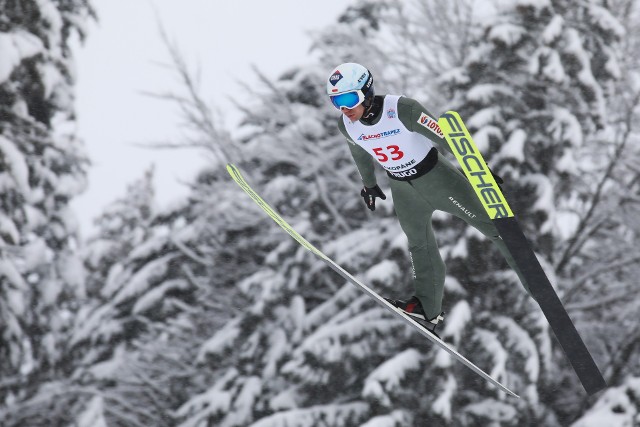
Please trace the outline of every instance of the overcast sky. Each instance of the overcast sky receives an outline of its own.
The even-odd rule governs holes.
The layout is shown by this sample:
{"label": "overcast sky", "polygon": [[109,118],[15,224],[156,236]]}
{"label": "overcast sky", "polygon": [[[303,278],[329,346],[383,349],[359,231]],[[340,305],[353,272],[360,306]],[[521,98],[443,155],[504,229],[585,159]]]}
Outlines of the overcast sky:
{"label": "overcast sky", "polygon": [[88,38],[82,47],[76,48],[78,134],[84,141],[93,164],[89,171],[89,188],[73,204],[85,237],[90,230],[92,221],[109,202],[124,195],[127,184],[140,177],[151,164],[155,165],[158,202],[163,206],[187,191],[180,182],[190,180],[204,162],[202,154],[195,151],[162,151],[140,148],[133,144],[179,138],[179,114],[171,104],[146,96],[142,92],[166,92],[177,86],[177,79],[158,63],[169,63],[169,56],[160,36],[157,17],[161,22],[169,36],[179,47],[192,67],[200,68],[205,99],[210,101],[224,113],[226,127],[231,128],[238,118],[228,98],[233,97],[241,101],[248,95],[236,84],[239,79],[255,82],[250,65],[255,65],[270,77],[276,77],[291,66],[309,61],[310,30],[319,29],[334,21],[352,0],[328,0],[309,2],[290,0],[246,0],[241,2],[206,0],[159,0],[135,1],[93,0],[99,16],[99,22],[90,24]]}

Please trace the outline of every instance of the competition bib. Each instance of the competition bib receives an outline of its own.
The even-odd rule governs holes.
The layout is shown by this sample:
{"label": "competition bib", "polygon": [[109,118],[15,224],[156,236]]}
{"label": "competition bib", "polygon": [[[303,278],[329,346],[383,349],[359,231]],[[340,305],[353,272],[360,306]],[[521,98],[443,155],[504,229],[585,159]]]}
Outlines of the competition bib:
{"label": "competition bib", "polygon": [[431,141],[419,134],[408,130],[397,117],[397,106],[400,96],[394,95],[385,95],[383,108],[379,122],[370,126],[365,125],[358,121],[352,123],[347,117],[343,116],[345,128],[353,143],[357,144],[371,154],[388,173],[397,177],[408,177],[407,173],[416,171],[415,167],[424,159],[433,147]]}

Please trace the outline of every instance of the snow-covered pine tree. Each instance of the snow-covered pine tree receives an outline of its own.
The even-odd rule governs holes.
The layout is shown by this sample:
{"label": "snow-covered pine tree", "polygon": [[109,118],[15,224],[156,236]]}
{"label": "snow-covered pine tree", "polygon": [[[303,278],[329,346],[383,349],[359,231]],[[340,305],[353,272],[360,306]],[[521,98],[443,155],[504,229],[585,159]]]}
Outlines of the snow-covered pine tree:
{"label": "snow-covered pine tree", "polygon": [[580,312],[584,323],[588,322],[593,333],[595,347],[605,362],[604,369],[612,389],[604,393],[576,426],[594,425],[606,418],[611,425],[632,424],[638,412],[637,392],[632,385],[640,374],[640,337],[635,319],[640,302],[633,297],[640,268],[640,254],[636,244],[640,236],[640,205],[638,197],[640,193],[640,177],[637,165],[640,161],[640,72],[640,58],[637,54],[640,48],[640,7],[636,1],[623,1],[611,2],[611,10],[624,29],[625,34],[615,70],[618,79],[610,90],[612,101],[607,107],[608,119],[608,131],[594,142],[601,148],[593,153],[598,165],[593,174],[591,198],[587,198],[574,227],[576,231],[562,247],[564,251],[558,261],[572,285],[566,293],[569,310]]}
{"label": "snow-covered pine tree", "polygon": [[142,178],[129,186],[126,194],[108,206],[96,220],[97,232],[86,242],[84,258],[87,275],[87,300],[78,312],[69,342],[70,355],[77,360],[71,383],[86,391],[69,409],[77,424],[83,427],[97,418],[112,426],[150,425],[171,426],[170,401],[181,398],[183,387],[179,386],[186,375],[180,368],[180,360],[188,360],[189,346],[176,342],[188,338],[183,331],[190,325],[186,319],[187,313],[192,313],[196,290],[203,285],[201,267],[207,268],[207,262],[197,254],[197,233],[183,215],[186,204],[179,204],[163,213],[156,208],[153,184],[153,169],[149,169]]}
{"label": "snow-covered pine tree", "polygon": [[[619,101],[614,98],[614,88],[620,76],[620,43],[625,31],[604,1],[578,2],[534,1],[523,0],[509,3],[496,2],[494,13],[487,16],[482,39],[474,43],[464,65],[447,73],[441,78],[451,92],[452,107],[460,110],[479,147],[495,170],[505,178],[507,194],[552,281],[558,283],[561,296],[579,291],[589,278],[580,273],[594,259],[589,248],[596,244],[595,234],[605,233],[604,221],[612,201],[604,202],[601,184],[617,186],[606,175],[607,168],[617,161],[614,152],[620,142],[611,137],[615,134],[614,119],[611,115]],[[536,342],[539,374],[531,379],[538,383],[541,401],[555,412],[560,420],[569,420],[577,414],[585,397],[560,351],[550,352],[547,333],[537,320],[539,312],[517,297],[512,290],[516,285],[513,279],[505,276],[499,263],[491,262],[475,268],[461,277],[460,272],[469,268],[457,265],[454,275],[468,282],[491,283],[475,292],[482,295],[483,303],[473,308],[476,312],[507,313],[523,326],[523,332]],[[586,340],[596,351],[596,359],[602,366],[605,361],[593,337],[593,330],[576,304],[571,313]],[[601,323],[603,313],[593,311],[589,317]],[[564,390],[560,395],[572,397],[558,400],[557,388]],[[516,301],[509,305],[491,303],[501,301]],[[470,240],[466,245],[479,245]]]}
{"label": "snow-covered pine tree", "polygon": [[84,297],[84,282],[82,264],[77,251],[77,224],[69,205],[70,200],[85,188],[87,161],[82,144],[73,134],[73,66],[70,45],[71,37],[85,37],[83,25],[94,14],[87,0],[60,1],[40,0],[2,1],[0,12],[0,322],[0,417],[3,425],[46,425],[66,416],[49,406],[64,391],[56,386],[56,381],[67,373],[71,362],[67,357],[66,343],[73,315],[80,299]]}
{"label": "snow-covered pine tree", "polygon": [[[256,270],[274,244],[272,235],[258,232],[264,227],[264,218],[245,208],[246,201],[237,196],[237,187],[229,181],[220,156],[234,151],[225,136],[217,135],[209,108],[199,99],[195,82],[177,52],[171,49],[172,59],[185,85],[186,97],[164,94],[160,98],[179,99],[189,129],[199,129],[186,138],[186,145],[197,145],[213,156],[211,165],[200,172],[188,197],[158,211],[153,199],[152,177],[150,173],[129,187],[127,194],[110,205],[97,220],[98,232],[88,240],[85,256],[89,301],[77,316],[72,342],[73,355],[82,362],[72,377],[84,388],[96,391],[70,409],[80,426],[86,420],[100,419],[116,426],[142,425],[175,426],[173,409],[210,382],[211,373],[193,366],[201,345],[232,316],[244,309],[244,304],[236,301],[236,282]],[[180,142],[162,144],[184,146]]]}

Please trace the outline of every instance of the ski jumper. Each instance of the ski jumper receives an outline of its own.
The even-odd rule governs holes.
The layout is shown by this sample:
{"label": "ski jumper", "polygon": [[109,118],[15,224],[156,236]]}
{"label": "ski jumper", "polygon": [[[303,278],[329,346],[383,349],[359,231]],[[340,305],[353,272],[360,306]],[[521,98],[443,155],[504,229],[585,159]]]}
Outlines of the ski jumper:
{"label": "ski jumper", "polygon": [[361,121],[351,122],[344,114],[338,123],[340,132],[347,138],[348,145],[365,187],[374,187],[376,183],[373,158],[377,160],[387,173],[393,197],[394,207],[402,229],[408,239],[414,279],[415,294],[419,299],[427,316],[433,318],[441,313],[445,276],[445,266],[439,251],[431,223],[432,215],[437,209],[459,217],[495,243],[509,265],[516,273],[527,290],[527,284],[467,179],[453,164],[439,154],[435,144],[451,152],[435,119],[421,104],[412,99],[395,95],[385,95],[381,111],[369,126]]}

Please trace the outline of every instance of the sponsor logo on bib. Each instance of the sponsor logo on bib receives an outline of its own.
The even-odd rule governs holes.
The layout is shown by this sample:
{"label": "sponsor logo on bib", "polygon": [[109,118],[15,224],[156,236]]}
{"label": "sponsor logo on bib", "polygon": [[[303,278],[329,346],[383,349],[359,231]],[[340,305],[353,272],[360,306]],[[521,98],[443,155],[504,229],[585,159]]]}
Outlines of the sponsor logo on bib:
{"label": "sponsor logo on bib", "polygon": [[400,133],[402,131],[399,129],[393,129],[395,130],[385,131],[375,134],[368,134],[370,135],[361,134],[358,138],[358,140],[365,141],[372,139],[380,139],[396,135]]}
{"label": "sponsor logo on bib", "polygon": [[388,173],[397,178],[408,178],[412,176],[417,174],[417,170],[414,168],[408,170],[399,172],[394,172],[388,171],[390,172]]}

